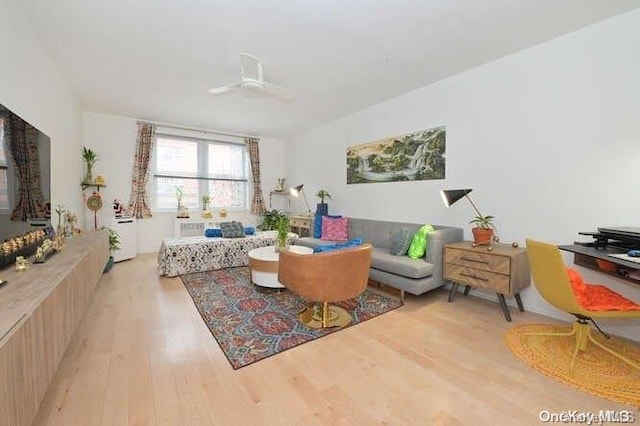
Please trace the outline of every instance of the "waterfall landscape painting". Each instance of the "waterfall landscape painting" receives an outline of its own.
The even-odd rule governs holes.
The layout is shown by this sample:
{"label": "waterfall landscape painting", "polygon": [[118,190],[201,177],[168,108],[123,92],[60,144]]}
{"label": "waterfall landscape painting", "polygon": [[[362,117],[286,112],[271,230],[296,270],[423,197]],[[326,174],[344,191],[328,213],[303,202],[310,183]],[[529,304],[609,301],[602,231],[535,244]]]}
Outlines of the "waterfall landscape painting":
{"label": "waterfall landscape painting", "polygon": [[445,162],[446,126],[440,126],[430,129],[384,139],[368,143],[351,146],[347,148],[347,184],[423,180],[445,179]]}

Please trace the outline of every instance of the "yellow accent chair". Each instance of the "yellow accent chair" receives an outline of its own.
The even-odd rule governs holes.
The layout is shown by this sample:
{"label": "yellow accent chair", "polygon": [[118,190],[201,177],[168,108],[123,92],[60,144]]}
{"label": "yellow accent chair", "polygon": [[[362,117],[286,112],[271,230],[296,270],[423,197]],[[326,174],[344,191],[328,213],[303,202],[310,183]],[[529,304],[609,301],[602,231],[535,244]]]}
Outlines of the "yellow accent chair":
{"label": "yellow accent chair", "polygon": [[[367,285],[373,247],[369,244],[363,244],[355,247],[306,255],[297,254],[291,251],[283,251],[279,253],[278,279],[286,288],[308,301],[310,305],[299,314],[299,319],[307,326],[313,328],[342,327],[353,321],[351,316],[345,309],[329,304],[354,298],[361,294],[365,289]],[[322,305],[321,310],[315,303],[319,301]]]}
{"label": "yellow accent chair", "polygon": [[[590,320],[594,325],[606,338],[610,337],[599,328],[593,319],[622,318],[640,318],[640,310],[590,310],[581,305],[574,291],[561,254],[558,248],[554,245],[530,239],[526,239],[526,248],[533,280],[536,288],[544,299],[557,308],[576,317],[572,331],[567,333],[528,333],[527,336],[575,336],[575,346],[570,365],[570,374],[573,374],[576,358],[579,351],[585,351],[589,342],[636,368],[640,370],[640,363],[625,356],[624,347],[621,353],[608,347],[592,337],[592,329],[588,324]],[[614,292],[608,291],[622,301],[634,303]]]}

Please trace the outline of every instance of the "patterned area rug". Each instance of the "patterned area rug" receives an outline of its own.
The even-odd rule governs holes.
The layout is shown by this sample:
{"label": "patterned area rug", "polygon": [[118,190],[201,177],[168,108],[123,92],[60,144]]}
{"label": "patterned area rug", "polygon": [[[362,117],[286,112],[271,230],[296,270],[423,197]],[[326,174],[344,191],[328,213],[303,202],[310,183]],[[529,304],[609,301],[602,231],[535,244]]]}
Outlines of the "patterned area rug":
{"label": "patterned area rug", "polygon": [[[237,369],[296,346],[340,330],[336,328],[320,330],[310,329],[301,324],[296,315],[306,306],[304,300],[286,290],[263,289],[255,286],[250,282],[250,272],[248,267],[239,267],[184,275],[181,278],[206,324],[224,352],[233,368]],[[335,304],[349,311],[355,320],[349,325],[355,325],[401,306],[402,302],[367,289],[357,298]]]}
{"label": "patterned area rug", "polygon": [[[592,344],[588,344],[587,350],[579,353],[576,360],[574,376],[569,376],[569,368],[574,346],[575,337],[547,336],[525,336],[524,333],[539,332],[570,332],[572,327],[537,324],[523,324],[510,329],[505,336],[505,342],[515,355],[531,367],[542,373],[567,385],[613,401],[640,406],[640,371]],[[619,351],[624,344],[626,348],[626,356],[640,363],[640,346],[616,338],[606,339],[594,333],[594,338],[606,345]]]}

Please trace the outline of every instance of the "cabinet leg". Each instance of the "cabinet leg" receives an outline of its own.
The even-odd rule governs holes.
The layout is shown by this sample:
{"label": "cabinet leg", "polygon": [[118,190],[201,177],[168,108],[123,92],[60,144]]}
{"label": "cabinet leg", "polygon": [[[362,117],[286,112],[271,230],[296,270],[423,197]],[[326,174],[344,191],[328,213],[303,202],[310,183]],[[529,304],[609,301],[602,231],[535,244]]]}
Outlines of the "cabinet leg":
{"label": "cabinet leg", "polygon": [[500,293],[496,293],[500,302],[501,307],[503,311],[505,318],[508,322],[511,322],[511,318],[510,313],[508,309],[504,295]]}
{"label": "cabinet leg", "polygon": [[452,303],[453,301],[459,285],[458,283],[452,283],[452,285],[449,293],[448,300],[449,303]]}
{"label": "cabinet leg", "polygon": [[466,285],[464,291],[464,296],[468,296],[471,286],[470,285]]}
{"label": "cabinet leg", "polygon": [[524,306],[519,293],[518,293],[514,295],[516,302],[520,311],[523,312],[525,311]]}

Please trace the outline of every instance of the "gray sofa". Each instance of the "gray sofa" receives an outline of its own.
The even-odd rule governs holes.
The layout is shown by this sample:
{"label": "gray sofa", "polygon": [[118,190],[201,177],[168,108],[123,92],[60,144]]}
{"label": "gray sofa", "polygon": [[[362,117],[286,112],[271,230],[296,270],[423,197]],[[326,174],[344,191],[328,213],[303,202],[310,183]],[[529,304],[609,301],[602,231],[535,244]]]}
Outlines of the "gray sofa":
{"label": "gray sofa", "polygon": [[[435,230],[428,235],[428,245],[425,257],[418,259],[412,259],[407,256],[397,256],[390,254],[392,236],[403,228],[408,228],[415,232],[424,224],[419,224],[350,218],[348,234],[349,238],[362,238],[365,242],[373,244],[372,264],[369,275],[370,279],[399,289],[403,302],[405,291],[417,296],[445,284],[442,276],[443,262],[443,248],[444,244],[463,240],[463,232],[461,228],[437,225],[433,225]],[[331,241],[323,240],[310,237],[302,237],[296,240],[295,244],[302,245],[313,248],[320,245],[332,244]]]}

